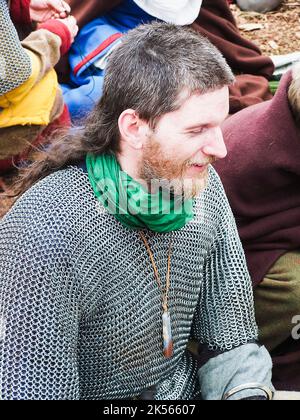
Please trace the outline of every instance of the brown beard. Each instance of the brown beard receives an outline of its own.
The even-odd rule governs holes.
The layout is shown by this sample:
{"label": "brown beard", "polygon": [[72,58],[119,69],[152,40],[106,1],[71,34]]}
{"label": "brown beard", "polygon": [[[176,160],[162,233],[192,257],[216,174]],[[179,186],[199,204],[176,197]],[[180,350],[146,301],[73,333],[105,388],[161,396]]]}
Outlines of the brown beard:
{"label": "brown beard", "polygon": [[[208,180],[208,171],[206,170],[194,178],[187,178],[185,174],[190,164],[190,159],[183,162],[172,156],[168,158],[164,152],[161,146],[155,138],[150,137],[146,146],[140,172],[140,176],[147,184],[149,189],[153,192],[157,191],[157,187],[161,187],[171,192],[173,195],[183,197],[186,199],[195,198],[206,188]],[[216,159],[213,157],[206,158],[206,163],[213,163]]]}

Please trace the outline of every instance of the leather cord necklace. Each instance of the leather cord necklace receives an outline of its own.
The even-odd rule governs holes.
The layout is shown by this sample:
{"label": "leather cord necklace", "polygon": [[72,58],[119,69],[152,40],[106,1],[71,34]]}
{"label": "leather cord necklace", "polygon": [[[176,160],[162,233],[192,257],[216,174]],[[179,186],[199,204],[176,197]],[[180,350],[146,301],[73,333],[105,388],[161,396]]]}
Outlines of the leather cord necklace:
{"label": "leather cord necklace", "polygon": [[158,269],[154,259],[154,257],[144,232],[140,231],[139,233],[141,238],[144,243],[151,261],[154,273],[158,286],[161,291],[162,297],[162,304],[163,312],[162,316],[163,332],[163,351],[165,358],[171,358],[173,355],[173,348],[174,348],[172,336],[171,321],[170,313],[168,307],[168,303],[170,286],[171,282],[170,283],[171,264],[173,245],[173,232],[170,243],[168,255],[168,263],[166,279],[166,287],[164,291]]}

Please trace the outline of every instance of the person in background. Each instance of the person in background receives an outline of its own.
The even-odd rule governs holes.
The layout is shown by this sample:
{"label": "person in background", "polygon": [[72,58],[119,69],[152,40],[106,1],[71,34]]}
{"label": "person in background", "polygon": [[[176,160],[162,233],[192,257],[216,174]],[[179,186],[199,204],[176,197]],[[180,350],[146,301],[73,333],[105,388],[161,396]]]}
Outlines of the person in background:
{"label": "person in background", "polygon": [[[31,64],[30,59],[21,45],[14,27],[9,17],[8,6],[6,0],[1,0],[0,5],[0,17],[1,21],[0,32],[0,88],[0,95],[2,95],[24,83],[30,76],[31,72]],[[12,74],[10,79],[8,79],[8,72]]]}
{"label": "person in background", "polygon": [[65,99],[69,106],[74,119],[82,117],[93,108],[101,96],[106,59],[111,49],[120,40],[120,36],[130,28],[138,25],[141,21],[146,22],[157,19],[178,24],[191,24],[196,31],[205,36],[221,51],[236,75],[236,83],[230,87],[230,113],[232,114],[246,107],[273,98],[269,88],[269,82],[274,70],[274,64],[270,58],[262,55],[258,47],[241,36],[234,18],[226,0],[182,0],[178,1],[160,0],[155,1],[141,0],[116,0],[108,2],[104,0],[88,0],[83,3],[76,0],[67,0],[82,29],[71,51],[69,60],[70,69],[65,59],[58,69],[60,80],[63,84],[63,88]]}
{"label": "person in background", "polygon": [[193,26],[198,32],[209,39],[222,53],[236,76],[236,81],[230,88],[230,114],[233,114],[249,106],[266,101],[272,98],[272,94],[269,87],[269,83],[274,72],[274,64],[270,57],[263,55],[259,47],[242,36],[238,28],[237,23],[231,11],[227,0],[203,0],[202,6],[199,16]]}
{"label": "person in background", "polygon": [[122,40],[122,35],[143,23],[149,23],[158,20],[173,23],[179,25],[188,25],[194,22],[199,14],[202,0],[178,0],[171,2],[163,0],[150,1],[146,0],[123,0],[120,4],[105,14],[92,21],[83,27],[75,41],[69,55],[69,59],[71,66],[71,70],[70,83],[62,85],[63,89],[64,99],[70,111],[72,118],[75,122],[86,117],[91,110],[95,107],[102,95],[105,70],[110,55],[113,50]]}
{"label": "person in background", "polygon": [[35,29],[37,24],[45,22],[51,18],[64,19],[71,13],[71,9],[68,3],[63,0],[9,0],[9,6],[11,18],[19,34],[21,41]]}
{"label": "person in background", "polygon": [[293,71],[289,71],[282,79],[277,92],[272,100],[246,109],[228,119],[223,125],[223,132],[228,151],[228,157],[222,161],[217,162],[215,166],[223,182],[236,219],[253,282],[257,320],[259,325],[261,342],[272,352],[274,364],[274,382],[277,389],[281,390],[300,391],[300,340],[293,333],[299,321],[300,307],[300,189],[300,68],[298,64]]}
{"label": "person in background", "polygon": [[[0,175],[5,177],[10,176],[10,171],[20,164],[20,160],[25,160],[30,157],[30,153],[43,144],[51,130],[70,125],[70,120],[67,108],[64,104],[62,95],[54,68],[61,56],[67,53],[78,31],[75,18],[71,16],[61,19],[52,19],[40,24],[37,30],[32,32],[21,44],[12,23],[9,18],[6,1],[1,0],[1,17],[4,29],[0,34],[1,39],[0,48],[5,54],[5,76],[1,79],[2,86],[0,98]],[[20,61],[16,67],[16,50],[22,54],[27,65],[26,72]],[[22,83],[18,83],[20,71],[22,75]],[[2,188],[5,188],[5,182],[2,177]]]}

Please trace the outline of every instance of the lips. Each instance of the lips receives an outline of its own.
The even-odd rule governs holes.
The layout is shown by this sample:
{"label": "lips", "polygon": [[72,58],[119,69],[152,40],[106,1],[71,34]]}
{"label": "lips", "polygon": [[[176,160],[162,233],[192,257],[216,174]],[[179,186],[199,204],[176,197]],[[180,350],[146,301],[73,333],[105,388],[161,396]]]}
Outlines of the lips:
{"label": "lips", "polygon": [[198,172],[202,172],[206,170],[208,165],[206,164],[200,165],[202,164],[193,164],[189,167],[192,169]]}

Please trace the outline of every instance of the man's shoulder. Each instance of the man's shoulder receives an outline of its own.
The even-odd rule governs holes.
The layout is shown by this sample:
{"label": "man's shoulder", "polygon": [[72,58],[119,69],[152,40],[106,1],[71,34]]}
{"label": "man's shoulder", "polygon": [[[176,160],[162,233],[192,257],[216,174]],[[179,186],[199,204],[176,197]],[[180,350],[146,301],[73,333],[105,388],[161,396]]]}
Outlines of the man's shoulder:
{"label": "man's shoulder", "polygon": [[49,202],[57,200],[62,201],[71,200],[76,197],[81,198],[83,193],[93,196],[87,174],[80,168],[76,166],[70,166],[66,168],[55,172],[49,175],[37,183],[24,194],[24,199],[28,199],[28,197],[36,197],[37,200],[41,199]]}
{"label": "man's shoulder", "polygon": [[71,218],[74,220],[78,217],[82,217],[90,208],[95,207],[95,198],[89,182],[88,175],[81,169],[77,167],[71,166],[68,168],[55,172],[38,182],[26,192],[19,199],[4,219],[14,217],[21,215],[23,219],[30,219],[41,220],[50,218],[56,218],[64,222]]}
{"label": "man's shoulder", "polygon": [[227,205],[229,203],[228,202],[224,188],[221,179],[216,170],[213,166],[209,166],[209,173],[207,186],[203,194],[202,200],[209,202],[224,204],[224,200],[225,200]]}
{"label": "man's shoulder", "polygon": [[200,219],[204,218],[207,222],[209,221],[213,226],[223,224],[228,217],[232,217],[231,209],[221,180],[216,170],[211,166],[210,166],[207,186],[203,193],[199,195],[196,201],[196,213],[199,214]]}

